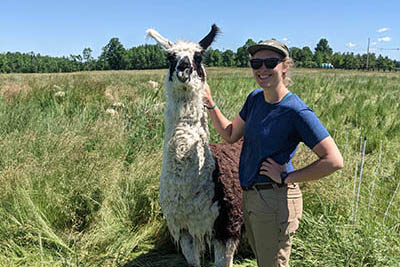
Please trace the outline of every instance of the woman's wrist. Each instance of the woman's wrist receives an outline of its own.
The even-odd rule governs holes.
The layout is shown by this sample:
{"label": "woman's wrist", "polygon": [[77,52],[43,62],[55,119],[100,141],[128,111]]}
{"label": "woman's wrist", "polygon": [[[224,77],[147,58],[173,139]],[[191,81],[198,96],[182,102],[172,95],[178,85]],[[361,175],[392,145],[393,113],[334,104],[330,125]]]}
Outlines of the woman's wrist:
{"label": "woman's wrist", "polygon": [[291,184],[296,182],[292,181],[294,177],[294,172],[296,171],[291,171],[293,172],[288,172],[288,174],[285,180],[284,181],[285,184]]}
{"label": "woman's wrist", "polygon": [[211,106],[206,106],[208,105],[205,106],[208,110],[212,110],[216,108],[217,105],[215,103]]}
{"label": "woman's wrist", "polygon": [[216,107],[216,103],[211,99],[207,99],[205,102],[204,107],[205,107],[209,110],[215,109]]}

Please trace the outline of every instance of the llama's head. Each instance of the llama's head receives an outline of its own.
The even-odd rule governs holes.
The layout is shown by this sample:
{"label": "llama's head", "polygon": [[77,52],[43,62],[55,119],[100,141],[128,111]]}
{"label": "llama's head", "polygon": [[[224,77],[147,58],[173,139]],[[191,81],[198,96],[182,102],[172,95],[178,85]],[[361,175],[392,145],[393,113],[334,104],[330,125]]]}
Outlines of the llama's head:
{"label": "llama's head", "polygon": [[201,63],[204,52],[211,44],[214,40],[216,36],[220,31],[218,27],[215,24],[211,26],[211,31],[198,43],[183,41],[179,41],[174,43],[162,36],[156,31],[152,29],[147,29],[147,34],[157,41],[157,42],[166,53],[169,65],[168,81],[180,86],[177,87],[188,88],[186,87],[198,88],[200,83],[205,82],[205,72]]}

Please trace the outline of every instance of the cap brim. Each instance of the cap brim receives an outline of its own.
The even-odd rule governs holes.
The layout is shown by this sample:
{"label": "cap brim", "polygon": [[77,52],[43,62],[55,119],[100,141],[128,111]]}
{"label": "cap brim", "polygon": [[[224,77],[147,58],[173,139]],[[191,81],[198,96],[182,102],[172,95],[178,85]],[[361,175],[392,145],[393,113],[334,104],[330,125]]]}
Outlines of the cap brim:
{"label": "cap brim", "polygon": [[257,45],[253,45],[247,48],[248,51],[252,56],[257,52],[261,50],[270,50],[276,52],[284,57],[285,57],[289,56],[286,54],[281,50],[275,47],[264,44],[255,44]]}

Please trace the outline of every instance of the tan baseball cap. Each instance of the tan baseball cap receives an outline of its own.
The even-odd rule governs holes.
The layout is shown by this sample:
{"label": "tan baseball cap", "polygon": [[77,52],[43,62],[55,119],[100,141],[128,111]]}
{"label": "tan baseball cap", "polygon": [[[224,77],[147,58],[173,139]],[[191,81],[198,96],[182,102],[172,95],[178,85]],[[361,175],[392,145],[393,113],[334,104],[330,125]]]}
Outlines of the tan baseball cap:
{"label": "tan baseball cap", "polygon": [[270,39],[270,40],[261,41],[257,44],[251,46],[247,49],[248,51],[252,56],[257,52],[261,50],[271,50],[280,54],[285,58],[285,57],[289,57],[289,50],[287,46],[285,44],[278,41],[274,39]]}

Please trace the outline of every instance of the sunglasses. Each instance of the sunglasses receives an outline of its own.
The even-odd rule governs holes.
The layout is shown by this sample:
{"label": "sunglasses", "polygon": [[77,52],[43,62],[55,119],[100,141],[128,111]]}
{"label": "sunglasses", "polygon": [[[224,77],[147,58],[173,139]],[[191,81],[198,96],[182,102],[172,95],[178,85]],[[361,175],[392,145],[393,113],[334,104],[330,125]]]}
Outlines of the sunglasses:
{"label": "sunglasses", "polygon": [[284,61],[278,58],[268,58],[262,59],[256,58],[250,60],[250,64],[252,68],[253,69],[257,69],[261,68],[263,64],[264,64],[267,69],[273,69],[279,64],[277,63]]}

